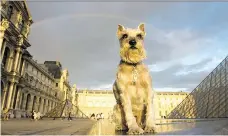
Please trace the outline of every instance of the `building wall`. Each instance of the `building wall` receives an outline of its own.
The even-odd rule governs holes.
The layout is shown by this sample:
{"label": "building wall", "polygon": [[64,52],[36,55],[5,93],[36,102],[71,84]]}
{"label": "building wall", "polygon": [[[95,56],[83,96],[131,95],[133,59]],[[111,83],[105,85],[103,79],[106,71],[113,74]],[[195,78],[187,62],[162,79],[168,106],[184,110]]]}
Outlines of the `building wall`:
{"label": "building wall", "polygon": [[[1,24],[0,29],[1,61],[1,106],[2,106],[1,110],[5,109],[5,108],[10,110],[12,114],[12,117],[25,117],[26,113],[31,113],[32,109],[33,110],[39,111],[44,114],[52,109],[66,97],[63,92],[65,92],[71,88],[68,81],[68,71],[63,71],[62,78],[63,76],[63,80],[59,81],[65,86],[63,88],[59,88],[55,86],[56,79],[54,77],[48,69],[44,64],[40,65],[35,61],[27,50],[27,48],[31,46],[27,38],[30,32],[30,27],[33,22],[27,5],[25,1],[1,1]],[[70,96],[71,100],[72,98],[71,94]]]}
{"label": "building wall", "polygon": [[[90,91],[82,90],[78,92],[78,105],[81,110],[88,116],[92,114],[92,113],[96,113],[95,114],[103,112],[105,116],[106,117],[107,117],[112,114],[113,108],[113,107],[116,103],[116,101],[112,92],[112,91],[91,90]],[[188,93],[182,92],[157,92],[154,99],[155,105],[155,117],[156,119],[165,118],[163,117],[168,115],[167,114],[171,112],[172,109],[176,106],[186,97]]]}
{"label": "building wall", "polygon": [[67,69],[63,70],[60,72],[62,73],[60,79],[56,79],[55,82],[56,89],[57,87],[60,91],[61,89],[61,98],[63,101],[67,99],[71,101],[72,101],[73,97],[72,95],[72,91],[71,87],[69,83],[69,74]]}
{"label": "building wall", "polygon": [[20,84],[21,80],[21,74],[23,59],[23,55],[26,51],[27,48],[31,46],[29,43],[27,38],[30,31],[30,27],[33,22],[27,7],[26,3],[23,1],[1,1],[1,24],[0,28],[1,32],[0,36],[1,54],[1,61],[2,59],[1,68],[1,94],[2,98],[1,101],[2,107],[1,109],[5,108],[10,109],[14,111],[20,108],[24,108],[21,103],[25,103],[21,99],[20,95],[22,91],[24,86]]}
{"label": "building wall", "polygon": [[79,109],[83,112],[88,116],[92,114],[93,113],[97,114],[98,113],[104,113],[104,116],[107,117],[108,117],[108,115],[112,113],[113,107],[115,104],[116,102],[113,93],[109,91],[94,90],[94,91],[85,91],[80,90],[78,93],[78,103]]}
{"label": "building wall", "polygon": [[183,92],[157,92],[155,96],[155,110],[156,108],[155,114],[155,118],[158,118],[156,119],[167,117],[168,114],[178,105],[183,101],[188,94],[189,93]]}

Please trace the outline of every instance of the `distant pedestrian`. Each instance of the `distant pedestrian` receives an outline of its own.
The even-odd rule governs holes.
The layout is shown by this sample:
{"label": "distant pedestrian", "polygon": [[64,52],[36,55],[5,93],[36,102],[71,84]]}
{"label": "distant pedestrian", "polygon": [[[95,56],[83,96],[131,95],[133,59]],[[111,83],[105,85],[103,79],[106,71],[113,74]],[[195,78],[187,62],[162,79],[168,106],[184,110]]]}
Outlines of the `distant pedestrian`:
{"label": "distant pedestrian", "polygon": [[34,118],[35,110],[33,110],[31,114],[32,114],[31,117],[32,121]]}
{"label": "distant pedestrian", "polygon": [[93,112],[92,115],[90,117],[91,119],[95,119],[95,114]]}
{"label": "distant pedestrian", "polygon": [[68,120],[72,121],[71,114],[71,112],[69,112],[68,116]]}
{"label": "distant pedestrian", "polygon": [[104,114],[102,112],[100,116],[101,116],[101,119],[104,119]]}

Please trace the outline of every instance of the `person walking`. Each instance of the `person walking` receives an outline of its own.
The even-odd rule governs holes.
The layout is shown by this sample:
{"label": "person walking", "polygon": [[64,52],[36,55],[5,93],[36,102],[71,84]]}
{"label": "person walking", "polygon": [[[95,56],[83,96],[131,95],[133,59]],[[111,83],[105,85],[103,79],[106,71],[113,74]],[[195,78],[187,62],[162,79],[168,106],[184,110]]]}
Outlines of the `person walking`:
{"label": "person walking", "polygon": [[35,110],[33,110],[31,114],[31,120],[35,120],[34,119]]}
{"label": "person walking", "polygon": [[72,121],[71,115],[71,111],[70,113],[69,111],[68,120]]}

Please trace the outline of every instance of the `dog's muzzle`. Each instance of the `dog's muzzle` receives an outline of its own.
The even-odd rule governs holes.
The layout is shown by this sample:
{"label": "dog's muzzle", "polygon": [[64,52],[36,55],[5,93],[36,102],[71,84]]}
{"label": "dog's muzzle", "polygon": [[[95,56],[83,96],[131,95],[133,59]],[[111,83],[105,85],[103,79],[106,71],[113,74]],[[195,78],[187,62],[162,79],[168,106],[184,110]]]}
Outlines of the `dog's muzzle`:
{"label": "dog's muzzle", "polygon": [[138,49],[136,47],[136,43],[137,43],[134,39],[129,41],[130,49]]}
{"label": "dog's muzzle", "polygon": [[133,39],[134,40],[130,40],[129,43],[131,46],[135,46],[137,42]]}

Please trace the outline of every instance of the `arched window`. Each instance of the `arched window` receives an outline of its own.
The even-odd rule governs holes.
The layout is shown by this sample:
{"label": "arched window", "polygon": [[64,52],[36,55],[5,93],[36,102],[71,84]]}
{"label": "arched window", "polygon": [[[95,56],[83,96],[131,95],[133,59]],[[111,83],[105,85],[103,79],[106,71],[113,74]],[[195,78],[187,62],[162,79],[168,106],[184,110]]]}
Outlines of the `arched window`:
{"label": "arched window", "polygon": [[13,12],[13,7],[11,6],[10,5],[7,12],[7,16],[10,20]]}
{"label": "arched window", "polygon": [[4,55],[2,60],[2,64],[5,68],[7,62],[7,58],[8,58],[10,54],[10,50],[7,46],[5,49]]}

